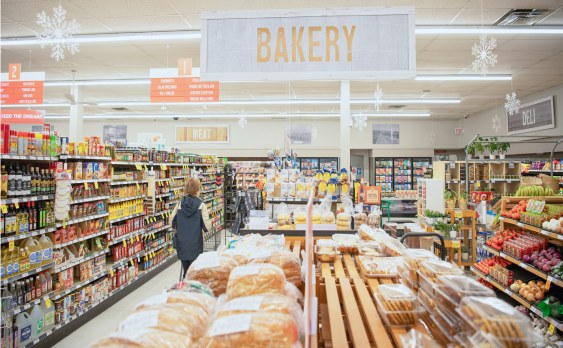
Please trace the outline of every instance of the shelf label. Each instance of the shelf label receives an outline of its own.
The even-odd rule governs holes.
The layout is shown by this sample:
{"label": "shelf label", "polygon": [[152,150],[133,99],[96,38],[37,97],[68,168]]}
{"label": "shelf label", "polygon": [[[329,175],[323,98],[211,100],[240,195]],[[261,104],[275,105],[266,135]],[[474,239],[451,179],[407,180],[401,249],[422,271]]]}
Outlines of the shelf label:
{"label": "shelf label", "polygon": [[520,222],[518,222],[517,225],[519,227],[524,227],[524,224]]}
{"label": "shelf label", "polygon": [[556,327],[552,324],[550,324],[548,329],[547,331],[550,335],[554,335]]}
{"label": "shelf label", "polygon": [[14,200],[14,205],[16,209],[19,209],[19,204],[17,200],[15,202]]}
{"label": "shelf label", "polygon": [[519,264],[524,270],[528,270],[529,269],[528,265],[524,264],[526,263],[521,263]]}
{"label": "shelf label", "polygon": [[142,168],[141,164],[137,163],[136,162],[135,167],[137,170],[142,170]]}
{"label": "shelf label", "polygon": [[504,293],[510,296],[512,296],[512,292],[507,288],[504,288]]}
{"label": "shelf label", "polygon": [[452,241],[452,248],[455,249],[459,249],[461,245],[461,242],[459,241]]}
{"label": "shelf label", "polygon": [[8,212],[8,209],[6,205],[2,205],[1,208],[2,213],[5,214]]}
{"label": "shelf label", "polygon": [[94,181],[94,188],[97,189],[99,188],[98,183],[97,181]]}
{"label": "shelf label", "polygon": [[45,304],[47,308],[50,308],[52,304],[50,299],[48,298],[46,299],[45,300]]}
{"label": "shelf label", "polygon": [[13,251],[15,247],[14,241],[12,240],[10,240],[9,243],[9,251]]}
{"label": "shelf label", "polygon": [[123,247],[127,247],[127,245],[126,240],[123,240]]}

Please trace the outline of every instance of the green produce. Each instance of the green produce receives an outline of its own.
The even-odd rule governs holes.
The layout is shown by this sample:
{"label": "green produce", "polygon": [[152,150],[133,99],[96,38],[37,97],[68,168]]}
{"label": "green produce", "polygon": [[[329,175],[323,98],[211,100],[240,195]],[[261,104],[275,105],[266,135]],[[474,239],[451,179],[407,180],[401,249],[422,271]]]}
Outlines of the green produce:
{"label": "green produce", "polygon": [[560,262],[559,264],[552,269],[551,275],[557,278],[562,279],[563,279],[563,262]]}
{"label": "green produce", "polygon": [[559,299],[553,296],[549,296],[538,304],[538,308],[541,310],[543,317],[550,316],[558,320],[563,319],[563,307],[560,302]]}
{"label": "green produce", "polygon": [[536,185],[533,185],[529,186],[520,186],[515,195],[517,197],[543,196],[553,196],[554,194],[553,190],[549,187],[544,188],[544,187]]}

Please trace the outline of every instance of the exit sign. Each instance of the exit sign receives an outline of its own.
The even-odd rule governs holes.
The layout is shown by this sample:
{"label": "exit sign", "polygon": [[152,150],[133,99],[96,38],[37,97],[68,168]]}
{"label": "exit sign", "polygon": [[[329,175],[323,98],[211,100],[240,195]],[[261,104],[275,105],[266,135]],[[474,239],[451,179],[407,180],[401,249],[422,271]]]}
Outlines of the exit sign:
{"label": "exit sign", "polygon": [[464,133],[464,129],[462,128],[455,128],[455,135],[463,135]]}

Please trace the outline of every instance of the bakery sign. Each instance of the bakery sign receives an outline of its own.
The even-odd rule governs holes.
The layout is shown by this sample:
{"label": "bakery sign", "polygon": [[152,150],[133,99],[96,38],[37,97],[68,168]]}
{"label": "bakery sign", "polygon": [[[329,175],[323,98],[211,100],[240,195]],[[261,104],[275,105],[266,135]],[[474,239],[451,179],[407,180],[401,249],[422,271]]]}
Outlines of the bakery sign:
{"label": "bakery sign", "polygon": [[176,126],[175,135],[176,143],[229,143],[229,125],[219,126],[207,126],[203,125],[201,126]]}
{"label": "bakery sign", "polygon": [[201,80],[301,80],[322,79],[341,80],[406,79],[416,77],[415,22],[415,10],[411,7],[391,8],[304,9],[292,10],[213,12],[202,12],[201,71]]}
{"label": "bakery sign", "polygon": [[554,128],[555,126],[554,108],[553,101],[553,95],[530,103],[520,105],[519,112],[517,112],[512,115],[507,114],[508,130],[507,134],[512,135]]}

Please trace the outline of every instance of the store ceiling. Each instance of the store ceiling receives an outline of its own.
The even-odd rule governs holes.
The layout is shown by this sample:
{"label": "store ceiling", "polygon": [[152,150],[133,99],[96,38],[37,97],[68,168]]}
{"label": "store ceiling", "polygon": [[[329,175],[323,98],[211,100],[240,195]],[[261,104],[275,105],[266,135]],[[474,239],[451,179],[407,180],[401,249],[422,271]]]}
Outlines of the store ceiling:
{"label": "store ceiling", "polygon": [[[63,0],[62,5],[68,10],[67,17],[77,19],[81,25],[81,34],[196,30],[200,29],[200,12],[216,10],[252,10],[286,8],[416,6],[416,26],[433,25],[481,25],[481,0],[327,0],[323,1],[193,0]],[[8,63],[21,62],[23,71],[45,71],[47,81],[72,79],[71,70],[77,70],[77,80],[107,79],[148,78],[150,68],[174,67],[178,57],[193,57],[195,67],[199,65],[199,40],[161,42],[124,42],[82,43],[78,54],[58,63],[49,57],[50,49],[36,46],[2,46],[2,71],[7,71]],[[563,83],[563,35],[496,34],[498,63],[489,73],[496,74],[512,74],[514,88],[521,97]],[[433,118],[458,118],[496,106],[502,107],[505,93],[511,90],[511,81],[383,81],[384,98],[460,98],[460,104],[428,105],[414,105],[406,103],[403,109],[384,104],[383,110],[430,111]],[[436,35],[416,35],[417,74],[471,74],[471,47],[478,39],[477,35],[440,34]],[[338,99],[340,83],[331,81],[299,81],[295,82],[250,82],[221,83],[221,100],[300,99]],[[155,114],[168,113],[208,114],[255,113],[317,113],[338,112],[338,104],[296,105],[194,106],[168,106],[162,111],[160,105],[147,106],[129,105],[124,113]],[[43,10],[49,12],[60,0],[1,0],[2,38],[33,37],[39,28],[35,22],[37,13]],[[149,85],[125,86],[81,86],[79,100],[90,104],[85,106],[85,114],[117,114],[112,106],[95,105],[104,101],[149,101]],[[563,25],[563,2],[559,0],[504,0],[484,1],[484,25],[493,25],[511,9],[522,8],[546,9],[550,13],[536,25]],[[351,97],[356,99],[373,97],[376,81],[356,81],[351,83]],[[66,102],[64,95],[69,92],[69,87],[45,87],[45,102]],[[48,107],[48,114],[68,115],[68,107]],[[352,105],[352,112],[373,111],[373,105]]]}

